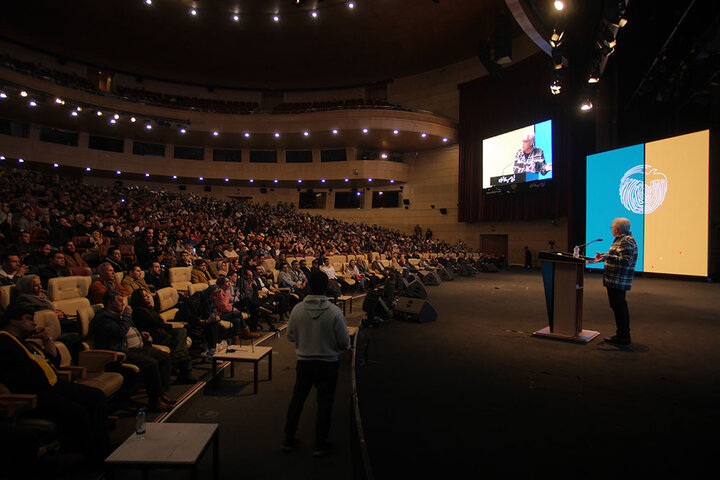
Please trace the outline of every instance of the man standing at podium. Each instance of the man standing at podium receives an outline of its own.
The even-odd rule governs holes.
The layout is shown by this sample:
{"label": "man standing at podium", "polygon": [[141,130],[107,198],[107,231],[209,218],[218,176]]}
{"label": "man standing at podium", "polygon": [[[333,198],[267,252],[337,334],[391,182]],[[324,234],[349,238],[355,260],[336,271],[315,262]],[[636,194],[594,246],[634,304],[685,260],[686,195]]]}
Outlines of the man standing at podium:
{"label": "man standing at podium", "polygon": [[609,302],[615,316],[616,324],[616,335],[605,339],[606,342],[618,345],[630,345],[631,341],[629,322],[629,312],[626,300],[626,292],[631,289],[634,271],[638,255],[638,249],[637,244],[630,231],[630,221],[626,218],[616,218],[612,223],[611,228],[614,240],[608,252],[595,254],[594,263],[605,261],[603,284],[607,289]]}

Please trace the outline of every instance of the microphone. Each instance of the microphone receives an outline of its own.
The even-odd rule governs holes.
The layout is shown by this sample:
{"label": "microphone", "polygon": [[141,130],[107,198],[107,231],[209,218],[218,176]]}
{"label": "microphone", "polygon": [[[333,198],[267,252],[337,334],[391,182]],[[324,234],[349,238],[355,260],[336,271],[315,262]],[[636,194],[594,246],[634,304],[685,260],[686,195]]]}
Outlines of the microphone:
{"label": "microphone", "polygon": [[603,241],[603,240],[604,239],[600,238],[599,239],[593,240],[582,245],[576,245],[573,250],[573,257],[575,258],[579,258],[580,256],[580,249],[589,245],[593,243]]}
{"label": "microphone", "polygon": [[514,160],[511,162],[502,169],[501,174],[504,175],[505,175],[505,170],[509,167],[514,165],[515,161]]}

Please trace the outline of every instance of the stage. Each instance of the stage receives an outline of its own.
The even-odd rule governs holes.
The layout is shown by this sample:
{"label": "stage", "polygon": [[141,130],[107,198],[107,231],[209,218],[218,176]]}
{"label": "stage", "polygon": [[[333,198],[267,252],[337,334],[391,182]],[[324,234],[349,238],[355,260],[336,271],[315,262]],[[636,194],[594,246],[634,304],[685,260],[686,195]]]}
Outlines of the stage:
{"label": "stage", "polygon": [[548,326],[540,271],[515,271],[461,278],[427,289],[430,303],[438,310],[438,321],[424,324],[393,322],[381,328],[367,330],[369,359],[380,363],[361,367],[358,386],[362,416],[375,478],[446,476],[504,478],[519,476],[564,478],[613,477],[689,477],[714,468],[720,406],[720,285],[700,281],[636,278],[628,296],[633,344],[625,348],[602,343],[602,337],[614,335],[614,322],[599,272],[585,273],[584,328],[600,331],[600,336],[587,345],[531,337],[533,331]]}

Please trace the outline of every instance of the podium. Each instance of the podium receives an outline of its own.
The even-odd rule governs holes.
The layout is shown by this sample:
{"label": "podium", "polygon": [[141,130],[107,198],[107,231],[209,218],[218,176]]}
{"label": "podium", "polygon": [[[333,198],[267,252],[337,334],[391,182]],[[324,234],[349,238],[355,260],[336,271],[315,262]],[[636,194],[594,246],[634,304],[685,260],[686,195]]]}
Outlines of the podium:
{"label": "podium", "polygon": [[583,314],[583,278],[585,262],[585,257],[575,258],[569,253],[550,251],[548,252],[539,252],[539,258],[542,263],[542,272],[549,326],[533,333],[534,336],[579,342],[580,343],[588,343],[598,336],[600,332],[582,329]]}

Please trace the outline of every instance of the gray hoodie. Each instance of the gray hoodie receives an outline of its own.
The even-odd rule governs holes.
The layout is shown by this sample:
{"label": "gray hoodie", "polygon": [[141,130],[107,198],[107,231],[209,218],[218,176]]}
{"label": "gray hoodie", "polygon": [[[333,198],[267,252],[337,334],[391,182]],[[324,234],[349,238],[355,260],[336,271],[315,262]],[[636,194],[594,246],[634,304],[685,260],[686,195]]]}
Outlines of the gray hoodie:
{"label": "gray hoodie", "polygon": [[338,353],[350,349],[350,340],[346,324],[341,310],[330,302],[325,295],[307,295],[303,301],[295,306],[291,312],[287,332],[287,337],[289,341],[296,343],[296,352],[299,360],[317,360],[333,362],[338,360]]}

